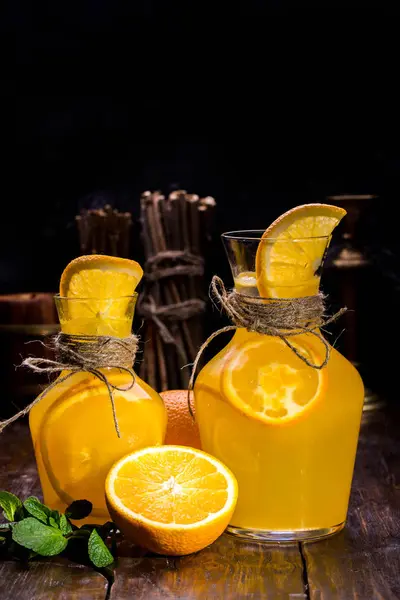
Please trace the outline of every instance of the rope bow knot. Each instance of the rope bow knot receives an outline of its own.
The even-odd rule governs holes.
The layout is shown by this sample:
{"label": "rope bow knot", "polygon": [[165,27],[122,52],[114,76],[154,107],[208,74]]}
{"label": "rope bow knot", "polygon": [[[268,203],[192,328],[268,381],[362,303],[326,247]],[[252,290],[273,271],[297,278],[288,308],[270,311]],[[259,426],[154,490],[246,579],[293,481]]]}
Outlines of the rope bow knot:
{"label": "rope bow knot", "polygon": [[[118,438],[120,434],[115,407],[113,390],[126,391],[133,387],[135,380],[135,375],[132,367],[138,347],[138,338],[133,334],[127,338],[119,338],[111,336],[101,336],[71,335],[59,332],[52,340],[51,345],[41,344],[55,352],[55,360],[38,357],[29,357],[23,360],[21,365],[39,373],[61,373],[68,370],[66,375],[59,377],[48,386],[32,403],[12,417],[0,423],[0,433],[10,424],[29,412],[50,390],[67,380],[77,372],[89,372],[106,385],[111,404],[114,423]],[[116,368],[129,374],[133,379],[127,387],[120,387],[111,383],[106,374],[100,370],[106,368]]]}

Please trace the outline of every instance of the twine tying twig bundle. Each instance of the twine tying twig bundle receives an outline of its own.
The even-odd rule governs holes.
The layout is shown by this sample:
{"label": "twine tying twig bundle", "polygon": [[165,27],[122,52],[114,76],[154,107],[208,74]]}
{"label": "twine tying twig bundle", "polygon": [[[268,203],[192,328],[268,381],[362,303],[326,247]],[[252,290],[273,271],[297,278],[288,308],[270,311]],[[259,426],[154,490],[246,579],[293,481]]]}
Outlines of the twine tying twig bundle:
{"label": "twine tying twig bundle", "polygon": [[[147,321],[153,321],[163,342],[167,344],[173,344],[183,364],[188,361],[186,355],[183,351],[182,344],[179,344],[176,338],[170,330],[169,324],[184,321],[201,314],[205,311],[206,303],[200,298],[181,299],[178,295],[178,301],[160,305],[155,300],[154,295],[150,292],[140,298],[136,312]],[[204,272],[204,262],[203,258],[188,251],[172,250],[164,250],[147,259],[145,266],[145,280],[152,282],[156,282],[162,279],[179,275],[194,276],[202,276]],[[173,266],[165,266],[171,264]]]}
{"label": "twine tying twig bundle", "polygon": [[153,320],[156,325],[163,340],[167,344],[176,344],[176,341],[165,324],[165,320],[173,322],[186,320],[205,311],[205,302],[200,299],[190,299],[166,305],[158,306],[151,295],[150,295],[147,301],[140,303],[138,307],[138,314],[144,318],[149,320]]}
{"label": "twine tying twig bundle", "polygon": [[[61,373],[68,370],[68,373],[56,379],[31,403],[25,408],[9,419],[0,422],[0,433],[10,424],[29,412],[51,389],[65,381],[77,372],[89,372],[106,385],[110,399],[115,427],[118,437],[121,437],[114,403],[113,390],[126,391],[134,387],[135,377],[132,367],[134,362],[138,344],[138,336],[132,335],[127,338],[119,338],[111,336],[100,336],[72,335],[60,333],[55,336],[47,347],[54,350],[56,356],[55,360],[36,357],[29,357],[23,360],[21,366],[27,367],[35,372],[46,373]],[[128,387],[119,387],[112,384],[101,370],[105,368],[116,368],[131,374],[132,380]]]}
{"label": "twine tying twig bundle", "polygon": [[[167,250],[156,253],[157,254],[148,258],[145,264],[145,278],[150,281],[156,281],[163,278],[179,275],[200,276],[204,275],[204,259],[200,256],[185,250]],[[168,266],[170,262],[173,266]]]}
{"label": "twine tying twig bundle", "polygon": [[[338,319],[348,308],[343,308],[328,318],[324,317],[325,307],[323,294],[319,293],[315,295],[297,298],[263,298],[239,293],[234,290],[227,292],[223,282],[216,274],[212,280],[210,287],[210,296],[213,302],[217,301],[234,324],[223,328],[210,335],[200,348],[194,361],[188,388],[188,406],[190,414],[194,417],[190,402],[190,392],[193,388],[194,380],[199,361],[204,351],[213,339],[222,333],[245,327],[248,331],[278,337],[293,351],[295,355],[310,367],[316,369],[323,369],[329,361],[331,347],[320,332],[320,328],[329,324]],[[323,361],[319,364],[313,362],[288,340],[288,338],[305,333],[313,335],[319,339],[325,348],[325,356]]]}

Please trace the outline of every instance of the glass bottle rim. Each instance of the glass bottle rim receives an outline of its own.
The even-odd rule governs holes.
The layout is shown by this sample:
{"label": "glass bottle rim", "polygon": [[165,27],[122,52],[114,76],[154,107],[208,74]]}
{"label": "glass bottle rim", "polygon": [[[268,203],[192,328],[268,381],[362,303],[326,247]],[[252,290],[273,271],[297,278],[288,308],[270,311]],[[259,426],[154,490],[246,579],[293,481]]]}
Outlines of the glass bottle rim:
{"label": "glass bottle rim", "polygon": [[263,234],[265,233],[265,229],[259,229],[257,230],[241,230],[225,232],[221,234],[222,240],[226,240],[250,242],[262,241],[266,243],[287,243],[316,240],[329,240],[332,235],[322,236],[312,236],[286,239],[270,237],[263,238]]}
{"label": "glass bottle rim", "polygon": [[54,297],[55,300],[72,301],[72,302],[77,301],[114,301],[130,299],[136,299],[138,296],[138,292],[134,292],[134,293],[130,295],[99,298],[100,297],[70,297],[62,296],[59,294],[55,294]]}

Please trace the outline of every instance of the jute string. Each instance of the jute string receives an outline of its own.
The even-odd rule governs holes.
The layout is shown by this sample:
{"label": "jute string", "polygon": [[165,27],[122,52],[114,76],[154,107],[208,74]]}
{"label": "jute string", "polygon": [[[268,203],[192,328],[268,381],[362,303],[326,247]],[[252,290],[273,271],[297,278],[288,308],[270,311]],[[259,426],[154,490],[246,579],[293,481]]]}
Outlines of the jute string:
{"label": "jute string", "polygon": [[204,311],[205,302],[199,299],[190,299],[179,302],[166,305],[158,306],[153,298],[150,294],[146,300],[142,302],[138,308],[139,314],[146,319],[153,320],[157,326],[164,343],[175,343],[175,339],[170,332],[164,321],[169,321],[173,322],[186,320]]}
{"label": "jute string", "polygon": [[[72,335],[60,333],[55,336],[47,347],[55,352],[55,360],[37,357],[29,357],[23,360],[21,366],[28,368],[37,373],[61,373],[68,370],[68,373],[56,379],[31,403],[25,408],[9,419],[0,422],[0,433],[10,424],[29,412],[34,406],[56,386],[66,381],[77,372],[89,372],[105,384],[109,395],[116,433],[120,438],[120,433],[113,395],[113,390],[126,391],[133,387],[135,380],[134,372],[132,368],[137,350],[138,342],[137,336],[132,335],[127,338],[120,338],[109,336],[98,336]],[[100,369],[115,368],[127,372],[132,378],[131,383],[125,387],[114,386]]]}
{"label": "jute string", "polygon": [[[219,303],[221,309],[225,311],[233,324],[219,329],[210,335],[200,348],[194,361],[188,388],[188,408],[193,419],[194,416],[190,401],[190,392],[193,388],[195,375],[199,361],[204,351],[213,340],[222,333],[235,330],[239,328],[244,328],[251,332],[278,337],[291,349],[297,357],[310,367],[319,370],[325,367],[329,361],[331,347],[321,333],[319,329],[338,319],[348,308],[343,308],[333,315],[327,318],[323,315],[325,311],[324,296],[321,292],[315,295],[298,298],[263,298],[239,293],[234,290],[227,291],[222,280],[216,274],[212,280],[210,287],[210,297],[214,303]],[[311,334],[320,340],[324,347],[325,353],[323,361],[319,364],[314,362],[307,357],[291,342],[289,338],[304,333]]]}
{"label": "jute string", "polygon": [[[176,339],[167,324],[179,321],[185,321],[204,312],[206,306],[205,301],[199,298],[191,298],[176,302],[163,305],[158,305],[152,293],[148,292],[142,295],[137,308],[137,313],[143,318],[154,322],[164,343],[174,345],[183,362],[185,362],[186,357]],[[204,272],[204,259],[187,251],[175,250],[167,250],[158,253],[147,260],[145,264],[145,279],[152,283],[161,279],[178,275],[197,276],[202,276]],[[164,266],[172,264],[172,266]]]}
{"label": "jute string", "polygon": [[[145,264],[145,276],[148,281],[156,281],[166,277],[179,275],[202,276],[204,272],[204,260],[201,256],[193,254],[185,250],[167,250],[158,253],[147,260]],[[173,265],[166,267],[164,263],[173,263]]]}

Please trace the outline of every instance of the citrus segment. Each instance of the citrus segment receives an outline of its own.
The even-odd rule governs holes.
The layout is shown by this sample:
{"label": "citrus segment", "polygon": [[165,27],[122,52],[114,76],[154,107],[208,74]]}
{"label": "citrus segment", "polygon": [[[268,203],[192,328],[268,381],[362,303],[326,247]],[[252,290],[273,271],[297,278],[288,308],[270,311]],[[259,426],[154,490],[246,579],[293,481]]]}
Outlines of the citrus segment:
{"label": "citrus segment", "polygon": [[126,536],[138,544],[160,554],[183,555],[198,551],[216,540],[228,525],[237,502],[237,483],[235,477],[221,462],[200,450],[179,446],[148,447],[125,457],[115,464],[108,475],[106,483],[106,497],[111,516]]}
{"label": "citrus segment", "polygon": [[[222,376],[222,392],[226,400],[246,415],[270,424],[277,424],[287,422],[299,417],[306,409],[310,409],[322,394],[325,387],[326,374],[323,370],[311,369],[280,339],[260,336],[260,340],[250,341],[243,344],[227,363]],[[310,360],[317,362],[321,360],[318,352],[304,341],[300,343],[291,340],[291,344],[300,352]]]}
{"label": "citrus segment", "polygon": [[279,217],[264,233],[258,247],[256,258],[257,285],[261,297],[296,297],[312,295],[318,292],[321,268],[324,257],[333,231],[347,212],[343,209],[335,206],[321,204],[308,204],[293,208]]}

